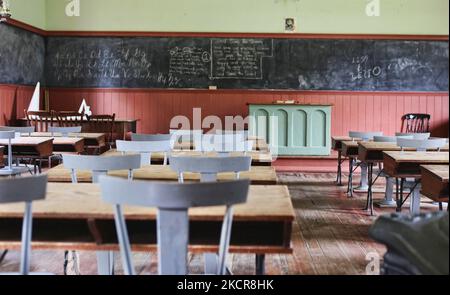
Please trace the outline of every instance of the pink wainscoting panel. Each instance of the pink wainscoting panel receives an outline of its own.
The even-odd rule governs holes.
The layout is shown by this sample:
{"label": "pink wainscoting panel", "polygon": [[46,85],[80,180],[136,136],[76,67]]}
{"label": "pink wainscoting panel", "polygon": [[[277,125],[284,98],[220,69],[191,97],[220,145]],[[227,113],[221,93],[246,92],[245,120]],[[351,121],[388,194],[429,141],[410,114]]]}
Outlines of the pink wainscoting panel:
{"label": "pink wainscoting panel", "polygon": [[28,108],[30,102],[34,91],[34,87],[23,86],[5,85],[0,85],[0,125],[15,124],[15,119],[24,117],[24,109]]}
{"label": "pink wainscoting panel", "polygon": [[434,136],[448,136],[448,126],[449,118],[448,109],[449,97],[447,93],[391,93],[345,92],[319,92],[246,91],[159,90],[122,89],[49,89],[50,108],[56,110],[76,110],[84,97],[90,105],[94,113],[116,113],[117,117],[123,119],[139,119],[138,132],[155,133],[163,133],[168,132],[171,119],[180,114],[192,119],[192,108],[202,108],[202,118],[211,115],[216,115],[223,119],[225,116],[238,115],[244,116],[248,115],[248,103],[269,103],[281,99],[295,99],[303,103],[328,103],[333,104],[332,118],[332,135],[345,135],[351,130],[380,130],[387,134],[393,134],[401,129],[401,115],[410,112],[420,112],[432,114],[432,128]]}

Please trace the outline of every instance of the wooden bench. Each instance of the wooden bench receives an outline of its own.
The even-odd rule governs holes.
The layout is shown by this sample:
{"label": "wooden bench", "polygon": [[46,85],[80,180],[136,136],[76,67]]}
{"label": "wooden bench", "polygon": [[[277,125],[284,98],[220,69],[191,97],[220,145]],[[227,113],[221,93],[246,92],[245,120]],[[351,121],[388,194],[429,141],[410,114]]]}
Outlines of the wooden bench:
{"label": "wooden bench", "polygon": [[[48,183],[47,200],[34,203],[33,209],[34,225],[32,247],[37,250],[46,250],[113,251],[119,251],[114,221],[113,207],[101,201],[99,186],[92,184],[60,184]],[[264,274],[264,258],[266,254],[289,254],[293,252],[291,243],[292,227],[295,214],[287,186],[251,186],[247,203],[235,207],[230,253],[253,253],[257,255],[257,274]],[[216,252],[218,248],[221,224],[225,210],[224,206],[212,208],[197,208],[189,211],[191,231],[195,233],[190,239],[190,251],[194,253]],[[156,251],[156,210],[147,208],[130,208],[124,208],[133,250],[145,252]],[[0,249],[20,250],[20,235],[24,208],[22,204],[0,205]]]}

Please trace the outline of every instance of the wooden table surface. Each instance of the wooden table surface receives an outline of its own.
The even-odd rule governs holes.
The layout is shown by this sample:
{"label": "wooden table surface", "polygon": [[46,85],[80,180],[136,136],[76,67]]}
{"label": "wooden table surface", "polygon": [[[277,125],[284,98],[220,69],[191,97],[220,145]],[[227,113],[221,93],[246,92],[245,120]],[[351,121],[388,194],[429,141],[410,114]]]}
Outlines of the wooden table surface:
{"label": "wooden table surface", "polygon": [[[359,142],[358,147],[358,159],[365,162],[383,162],[383,152],[388,151],[401,151],[401,149],[396,143],[384,142],[375,142],[372,141],[368,142]],[[449,152],[449,146],[448,144],[440,150]],[[415,149],[406,148],[404,151],[415,151]]]}
{"label": "wooden table surface", "polygon": [[342,147],[342,142],[345,141],[353,141],[351,140],[353,139],[348,136],[333,136],[332,139],[332,149],[335,150],[340,150]]}
{"label": "wooden table surface", "polygon": [[405,178],[420,178],[421,174],[420,165],[449,165],[449,152],[406,152],[392,151],[390,152],[383,152],[384,156],[384,160],[383,160],[385,172],[392,177]]}
{"label": "wooden table surface", "polygon": [[421,192],[422,194],[436,202],[449,202],[449,165],[422,165],[421,168],[422,175],[421,178],[422,188]]}
{"label": "wooden table surface", "polygon": [[[33,203],[34,230],[33,235],[33,247],[39,249],[84,250],[117,249],[117,242],[115,232],[113,209],[110,204],[104,203],[101,199],[99,186],[95,184],[78,184],[48,183],[47,200]],[[289,192],[286,186],[251,186],[247,204],[235,206],[231,248],[231,252],[254,253],[292,253],[291,238],[292,225],[295,215]],[[203,235],[191,235],[191,250],[200,252],[213,250],[217,249],[219,232],[225,209],[224,207],[193,208],[189,212],[191,223],[191,232],[201,232]],[[156,208],[147,208],[125,207],[124,210],[129,228],[131,241],[135,250],[145,251],[150,249],[154,250],[156,241]],[[23,204],[0,205],[0,248],[13,249],[20,247],[20,228],[22,221],[24,209]]]}
{"label": "wooden table surface", "polygon": [[[252,165],[257,166],[271,166],[273,161],[272,155],[270,152],[255,151],[247,153],[247,155],[252,157]],[[201,156],[216,157],[217,153],[213,152],[209,153],[203,153],[195,151],[179,151],[175,150],[170,154],[173,156],[180,156],[199,157]],[[164,153],[152,153],[152,164],[163,164],[164,158]],[[102,156],[112,156],[121,155],[122,153],[114,149],[112,149],[102,154]],[[231,153],[231,156],[243,156],[243,153]]]}
{"label": "wooden table surface", "polygon": [[[135,180],[168,181],[178,181],[178,174],[169,167],[171,166],[153,165],[148,165],[134,171],[133,175]],[[278,179],[275,168],[267,166],[255,166],[249,171],[240,173],[240,177],[243,179],[250,179],[252,184],[257,185],[275,185],[278,183]],[[63,166],[62,164],[51,169],[47,173],[49,178],[49,182],[71,182],[70,171]],[[90,171],[78,171],[77,175],[79,182],[92,182],[92,175]],[[196,173],[184,173],[184,177],[185,181],[200,181],[200,174]],[[217,176],[219,181],[231,180],[235,178],[235,173],[221,173]],[[128,175],[128,171],[111,171],[108,175],[126,178]]]}
{"label": "wooden table surface", "polygon": [[[47,157],[52,155],[53,151],[53,138],[43,138],[23,137],[19,137],[21,138],[16,138],[12,140],[13,154],[16,155],[30,156]],[[8,140],[0,139],[0,145],[5,146],[5,153],[7,153],[8,147]]]}
{"label": "wooden table surface", "polygon": [[[94,145],[103,146],[105,145],[106,137],[105,133],[70,133],[69,132],[68,137],[73,138],[80,138],[84,139],[85,146],[86,145]],[[62,134],[58,133],[42,132],[33,132],[35,133],[31,133],[31,137],[52,137],[57,138],[62,137]],[[25,133],[23,136],[27,136]]]}

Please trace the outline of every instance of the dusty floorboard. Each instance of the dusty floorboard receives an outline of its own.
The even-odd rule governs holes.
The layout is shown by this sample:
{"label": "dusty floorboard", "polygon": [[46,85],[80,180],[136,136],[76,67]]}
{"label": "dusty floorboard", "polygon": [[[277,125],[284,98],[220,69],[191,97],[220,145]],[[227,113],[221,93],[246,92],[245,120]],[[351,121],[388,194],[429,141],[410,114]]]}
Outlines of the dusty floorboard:
{"label": "dusty floorboard", "polygon": [[[370,217],[367,212],[362,210],[365,204],[365,194],[356,194],[352,200],[346,196],[346,187],[338,187],[334,185],[335,174],[331,173],[311,174],[300,174],[280,174],[280,180],[289,186],[297,217],[293,227],[293,255],[269,255],[266,260],[266,270],[268,275],[292,275],[296,274],[311,275],[350,274],[366,274],[366,255],[373,252],[378,253],[381,258],[385,251],[384,247],[372,241],[368,235],[368,229],[377,217]],[[39,272],[43,271],[58,274],[63,274],[63,252],[43,251],[34,251],[32,257],[32,271]],[[255,273],[254,255],[230,255],[229,260],[231,271],[235,274],[249,275]],[[157,262],[156,255],[139,253],[134,255],[136,269],[138,274],[155,274],[157,270]],[[96,264],[95,253],[89,252],[80,252],[81,273],[85,275],[96,274]],[[19,264],[19,254],[11,251],[0,266],[0,272],[17,271]],[[202,274],[203,266],[203,255],[190,255],[190,272],[194,274]],[[429,202],[423,206],[424,211],[437,211],[437,207]],[[394,209],[382,209],[376,208],[376,215],[394,212]],[[122,274],[120,258],[116,257],[116,274]],[[375,199],[381,199],[384,194],[376,194]]]}

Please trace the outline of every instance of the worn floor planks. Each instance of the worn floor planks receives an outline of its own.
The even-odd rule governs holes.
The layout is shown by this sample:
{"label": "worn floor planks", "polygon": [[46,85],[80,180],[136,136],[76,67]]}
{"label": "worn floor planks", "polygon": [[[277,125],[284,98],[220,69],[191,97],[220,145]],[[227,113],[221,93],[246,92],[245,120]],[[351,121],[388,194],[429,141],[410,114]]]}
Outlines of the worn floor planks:
{"label": "worn floor planks", "polygon": [[[293,255],[269,255],[266,260],[266,272],[270,275],[342,275],[365,274],[366,263],[366,254],[375,252],[382,256],[385,251],[385,247],[372,241],[368,236],[368,229],[377,217],[370,217],[367,212],[362,210],[365,204],[365,194],[356,194],[353,199],[346,198],[346,187],[338,187],[333,184],[335,173],[322,174],[280,174],[280,180],[288,185],[290,190],[297,217],[293,226],[292,242],[294,251]],[[35,251],[32,257],[32,271],[45,271],[57,274],[62,274],[63,252]],[[229,264],[232,274],[243,275],[254,274],[255,270],[254,255],[230,255]],[[157,270],[157,259],[156,254],[139,253],[134,255],[136,269],[138,274],[155,274]],[[95,253],[87,252],[80,252],[82,274],[96,274],[96,266]],[[19,254],[14,252],[8,254],[5,260],[0,266],[0,272],[15,271],[19,268]],[[203,269],[203,255],[189,255],[190,273],[199,274]],[[425,211],[429,210],[436,211],[438,207],[430,203],[423,206]],[[376,208],[377,215],[393,212],[393,209],[382,209]],[[122,274],[120,258],[116,256],[117,274]],[[384,195],[376,193],[375,198],[380,199]]]}

